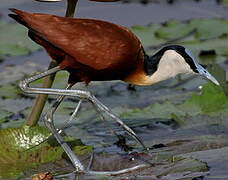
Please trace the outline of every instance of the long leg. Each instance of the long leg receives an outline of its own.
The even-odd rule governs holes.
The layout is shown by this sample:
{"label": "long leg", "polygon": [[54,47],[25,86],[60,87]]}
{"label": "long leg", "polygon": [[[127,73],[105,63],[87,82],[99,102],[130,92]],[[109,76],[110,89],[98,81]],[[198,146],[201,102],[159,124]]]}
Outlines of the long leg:
{"label": "long leg", "polygon": [[[51,110],[48,110],[47,114],[49,114],[49,116],[53,116],[55,112],[63,100],[64,100],[65,96],[66,95],[60,95],[54,103],[50,109]],[[80,106],[82,102],[82,100],[80,100],[77,105],[73,113],[70,117],[69,120],[65,121],[64,124],[59,131],[59,133],[61,133],[61,129],[65,129],[68,125],[70,121],[71,122],[76,116],[79,110]],[[71,89],[74,84],[68,84],[65,89],[68,90],[66,89]]]}
{"label": "long leg", "polygon": [[[29,84],[34,81],[41,78],[53,73],[60,71],[60,70],[59,66],[56,67],[49,70],[34,76],[26,79],[23,81],[21,81],[19,85],[22,90],[27,93],[42,94],[60,95],[77,97],[81,99],[87,99],[92,102],[95,106],[97,106],[99,110],[105,113],[111,117],[133,136],[134,136],[137,141],[138,141],[145,147],[141,140],[137,137],[135,133],[128,127],[118,118],[113,114],[112,114],[110,110],[94,97],[90,92],[79,90],[64,90],[60,89],[38,88],[31,88],[30,89]],[[85,172],[84,167],[79,160],[76,155],[75,155],[67,144],[56,130],[53,123],[52,122],[52,115],[54,114],[47,114],[45,117],[45,124],[55,136],[57,140],[65,151],[75,167],[78,172]],[[113,174],[117,173],[118,174],[123,173],[137,169],[144,167],[146,167],[149,165],[144,164],[142,165],[141,165],[126,169],[118,171],[112,172],[100,172],[103,174]],[[89,171],[89,173],[93,174],[97,173],[98,175],[98,172]]]}
{"label": "long leg", "polygon": [[53,116],[49,116],[52,114],[47,114],[44,119],[45,119],[45,126],[52,132],[56,139],[62,147],[70,159],[72,163],[76,169],[77,172],[84,172],[84,167],[81,163],[77,157],[68,145],[64,140],[57,130],[56,129],[53,123]]}
{"label": "long leg", "polygon": [[[82,102],[82,100],[79,100],[79,101],[73,113],[68,120],[66,120],[60,128],[58,128],[57,132],[60,134],[64,129],[68,127],[70,122],[76,117]],[[60,104],[63,100],[65,96],[64,95],[60,95],[62,96],[59,96],[50,109],[46,114],[45,116],[49,115],[49,117],[53,117],[54,114]],[[52,135],[48,137],[48,138],[41,142],[42,143],[47,141]],[[66,89],[72,88],[71,87],[71,85],[67,85]],[[53,127],[54,125],[53,119],[52,118]],[[37,147],[39,145],[38,143]],[[53,135],[55,136],[54,133]],[[34,148],[33,146],[32,148]]]}
{"label": "long leg", "polygon": [[[60,95],[54,103],[49,111],[51,111],[52,114],[54,114],[54,113],[57,109],[61,102],[64,100],[65,96],[66,95]],[[68,89],[72,89],[70,88],[74,85],[72,84],[68,84],[65,89],[67,90]]]}
{"label": "long leg", "polygon": [[[68,120],[63,123],[64,125],[59,128],[58,129],[58,133],[61,133],[63,129],[67,128],[70,122],[76,117],[79,110],[80,106],[82,102],[82,100],[80,100],[77,105],[73,113]],[[58,107],[64,99],[65,97],[66,96],[62,95],[60,96],[59,96],[53,104],[51,108],[50,107],[50,111],[49,109],[47,113],[52,114],[49,116],[53,116]],[[99,110],[92,102],[92,104],[94,108],[97,112],[100,118],[100,119],[104,121],[105,119],[105,118],[102,113],[101,114]],[[68,90],[66,89],[71,89],[74,84],[68,84],[65,89]],[[117,133],[113,130],[111,130],[112,133],[118,137]],[[54,124],[54,121],[53,122]]]}
{"label": "long leg", "polygon": [[40,88],[30,88],[29,85],[32,82],[36,80],[44,77],[51,74],[61,70],[59,67],[60,66],[58,66],[49,70],[34,76],[26,79],[20,82],[19,86],[24,92],[38,94],[48,94],[55,95],[72,96],[77,97],[83,99],[87,99],[93,103],[97,108],[100,112],[103,112],[113,119],[128,132],[129,135],[133,137],[136,141],[140,143],[144,149],[147,149],[143,142],[142,141],[131,128],[130,128],[120,120],[117,116],[112,113],[110,109],[109,109],[104,105],[94,96],[89,92],[88,91],[80,90],[66,90],[60,89]]}
{"label": "long leg", "polygon": [[[49,123],[52,123],[53,128],[54,126],[53,116],[55,112],[63,100],[64,100],[65,96],[66,95],[60,95],[56,100],[51,107],[47,112],[44,119],[45,120],[47,120],[47,117],[46,116],[53,117],[51,118]],[[61,134],[60,133],[64,130],[63,129],[67,128],[69,124],[76,116],[80,107],[82,100],[80,100],[77,105],[72,115],[68,120],[63,123],[64,125],[59,128],[58,127],[57,133]],[[66,89],[71,89],[71,87],[75,84],[68,84],[65,89],[68,90]],[[52,135],[56,136],[55,134]],[[46,123],[46,121],[43,122]]]}
{"label": "long leg", "polygon": [[125,129],[128,134],[135,139],[138,143],[142,145],[142,147],[146,150],[148,150],[146,146],[145,146],[143,142],[130,127],[129,127],[121,120],[115,115],[113,114],[109,108],[108,108],[103,104],[94,96],[90,94],[88,98],[95,106],[96,108],[97,106],[97,110],[102,114],[102,112],[106,114],[113,119],[121,126],[122,126],[124,130]]}

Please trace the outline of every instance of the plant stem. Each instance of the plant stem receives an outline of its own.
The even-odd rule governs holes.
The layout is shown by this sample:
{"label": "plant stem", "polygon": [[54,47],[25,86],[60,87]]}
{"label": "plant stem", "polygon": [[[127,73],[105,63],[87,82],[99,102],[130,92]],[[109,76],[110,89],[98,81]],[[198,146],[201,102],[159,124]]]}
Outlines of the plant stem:
{"label": "plant stem", "polygon": [[75,12],[76,7],[78,0],[67,0],[67,9],[65,15],[67,17],[73,17]]}
{"label": "plant stem", "polygon": [[[38,95],[33,106],[30,114],[26,122],[26,125],[29,126],[34,126],[37,124],[39,120],[44,107],[47,99],[48,97],[49,96],[44,94],[42,95]],[[78,0],[67,0],[67,9],[65,15],[67,17],[73,17],[75,12],[76,7]],[[56,74],[53,74],[46,77],[45,78],[42,87],[45,88],[51,88]],[[49,68],[47,69],[50,69],[56,66],[57,66],[57,64],[55,60],[52,60],[49,65]]]}

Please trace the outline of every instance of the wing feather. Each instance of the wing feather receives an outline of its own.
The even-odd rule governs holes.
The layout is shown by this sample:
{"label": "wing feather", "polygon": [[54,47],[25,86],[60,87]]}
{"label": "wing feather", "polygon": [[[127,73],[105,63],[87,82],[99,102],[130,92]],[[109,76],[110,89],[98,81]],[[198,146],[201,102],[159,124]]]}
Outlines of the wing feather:
{"label": "wing feather", "polygon": [[137,37],[130,31],[124,27],[107,22],[98,20],[88,19],[68,18],[45,14],[31,13],[23,12],[25,11],[14,10],[15,13],[20,17],[20,21],[25,25],[31,30],[31,29],[41,37],[50,43],[62,50],[73,58],[80,63],[88,66],[98,70],[110,68],[117,68],[122,65],[127,65],[134,64],[137,56],[141,47],[141,44]]}

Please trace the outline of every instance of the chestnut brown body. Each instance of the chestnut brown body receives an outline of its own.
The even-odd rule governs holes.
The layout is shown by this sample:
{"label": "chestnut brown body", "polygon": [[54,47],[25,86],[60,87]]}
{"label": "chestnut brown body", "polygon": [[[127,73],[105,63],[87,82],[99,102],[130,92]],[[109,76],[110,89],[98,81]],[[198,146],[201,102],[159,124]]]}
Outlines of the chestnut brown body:
{"label": "chestnut brown body", "polygon": [[45,48],[51,57],[57,61],[62,69],[67,70],[70,74],[69,82],[74,83],[82,81],[87,83],[91,81],[116,80],[123,80],[127,78],[129,74],[131,74],[135,72],[139,65],[143,67],[143,60],[144,56],[143,49],[139,40],[133,33],[126,28],[118,25],[103,21],[90,19],[68,18],[45,14],[31,13],[13,9],[14,14],[9,15],[28,28],[30,38]]}

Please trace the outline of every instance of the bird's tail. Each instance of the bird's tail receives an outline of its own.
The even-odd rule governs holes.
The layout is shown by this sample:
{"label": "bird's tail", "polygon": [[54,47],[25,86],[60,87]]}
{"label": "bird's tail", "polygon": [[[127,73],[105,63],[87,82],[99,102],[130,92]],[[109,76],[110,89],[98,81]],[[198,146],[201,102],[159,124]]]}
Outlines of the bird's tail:
{"label": "bird's tail", "polygon": [[36,30],[35,31],[33,27],[32,27],[34,23],[33,24],[34,20],[34,14],[33,14],[23,11],[13,8],[8,9],[14,13],[16,14],[8,14],[8,16],[12,18],[29,29],[29,30],[28,34],[31,39],[39,44],[41,43],[40,41],[40,37],[37,37],[41,34]]}
{"label": "bird's tail", "polygon": [[29,13],[13,8],[8,9],[16,14],[8,14],[8,16],[12,18],[18,22],[19,23],[29,28],[29,27],[25,20],[25,15],[28,15]]}

